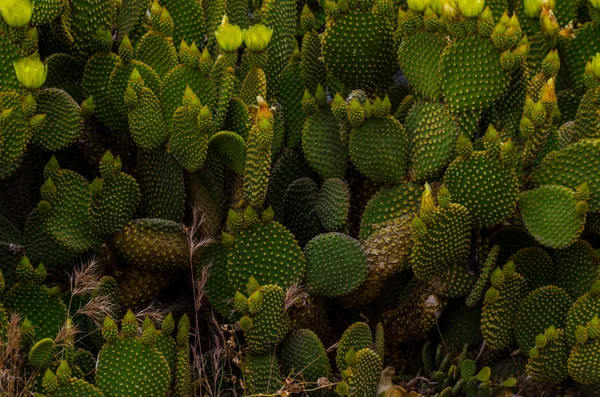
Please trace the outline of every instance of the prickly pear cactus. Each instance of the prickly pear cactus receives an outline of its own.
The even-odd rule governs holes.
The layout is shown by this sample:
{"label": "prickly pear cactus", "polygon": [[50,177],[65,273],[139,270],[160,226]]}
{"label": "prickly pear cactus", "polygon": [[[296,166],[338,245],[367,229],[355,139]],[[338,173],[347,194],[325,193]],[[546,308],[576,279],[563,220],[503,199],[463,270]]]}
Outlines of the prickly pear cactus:
{"label": "prickly pear cactus", "polygon": [[[104,396],[115,396],[137,394],[149,396],[163,396],[169,388],[171,374],[167,360],[156,347],[156,330],[151,324],[142,330],[142,336],[138,336],[138,321],[132,312],[128,311],[121,323],[121,333],[114,321],[108,318],[104,321],[102,332],[106,341],[99,354],[96,378],[96,385]],[[151,368],[154,376],[147,376],[143,367],[137,363],[143,363]]]}

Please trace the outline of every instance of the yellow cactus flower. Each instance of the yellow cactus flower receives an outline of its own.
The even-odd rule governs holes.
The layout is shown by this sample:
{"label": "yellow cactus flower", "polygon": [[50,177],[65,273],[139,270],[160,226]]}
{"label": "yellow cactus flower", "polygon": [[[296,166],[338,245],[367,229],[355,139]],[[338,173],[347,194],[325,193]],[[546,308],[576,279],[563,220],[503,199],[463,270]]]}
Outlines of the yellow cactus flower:
{"label": "yellow cactus flower", "polygon": [[480,15],[483,10],[485,6],[485,0],[458,0],[458,5],[460,10],[465,17],[476,17]]}
{"label": "yellow cactus flower", "polygon": [[600,0],[589,0],[591,4],[595,9],[600,10]]}
{"label": "yellow cactus flower", "polygon": [[246,45],[251,51],[255,52],[259,52],[264,51],[267,47],[270,41],[271,37],[273,33],[273,29],[269,28],[262,24],[255,24],[248,29],[244,31],[244,41]]}
{"label": "yellow cactus flower", "polygon": [[46,79],[48,67],[41,62],[37,53],[29,57],[23,58],[16,62],[12,62],[18,79],[22,86],[31,89],[36,89],[42,86]]}
{"label": "yellow cactus flower", "polygon": [[0,0],[0,12],[3,18],[8,25],[15,28],[25,27],[31,19],[33,11],[33,4],[28,0]]}
{"label": "yellow cactus flower", "polygon": [[244,39],[244,35],[242,31],[239,26],[230,24],[228,19],[225,14],[223,17],[222,23],[218,29],[215,33],[215,36],[220,47],[223,51],[232,52],[236,51],[241,45]]}

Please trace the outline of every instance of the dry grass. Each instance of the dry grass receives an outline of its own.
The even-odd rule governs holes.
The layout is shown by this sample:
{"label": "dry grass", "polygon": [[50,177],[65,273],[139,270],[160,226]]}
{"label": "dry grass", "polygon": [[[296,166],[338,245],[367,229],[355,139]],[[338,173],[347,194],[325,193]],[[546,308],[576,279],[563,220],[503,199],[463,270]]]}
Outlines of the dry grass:
{"label": "dry grass", "polygon": [[69,274],[70,290],[72,296],[85,296],[90,294],[97,288],[102,276],[99,267],[100,261],[94,257],[91,257],[86,263],[82,263],[75,268],[73,272]]}
{"label": "dry grass", "polygon": [[34,397],[33,387],[34,389],[37,372],[34,371],[27,376],[24,370],[26,362],[26,359],[20,348],[21,340],[21,334],[19,324],[22,318],[16,314],[11,314],[7,326],[7,337],[5,341],[0,338],[0,391],[11,397]]}

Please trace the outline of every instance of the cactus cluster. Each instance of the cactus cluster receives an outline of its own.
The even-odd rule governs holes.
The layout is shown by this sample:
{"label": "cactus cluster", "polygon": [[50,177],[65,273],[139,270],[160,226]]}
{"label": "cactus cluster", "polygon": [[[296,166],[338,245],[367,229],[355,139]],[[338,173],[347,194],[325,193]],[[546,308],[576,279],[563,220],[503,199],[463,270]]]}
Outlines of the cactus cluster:
{"label": "cactus cluster", "polygon": [[148,397],[337,395],[354,397],[552,395],[595,396],[600,392],[600,0],[0,0],[0,396]]}

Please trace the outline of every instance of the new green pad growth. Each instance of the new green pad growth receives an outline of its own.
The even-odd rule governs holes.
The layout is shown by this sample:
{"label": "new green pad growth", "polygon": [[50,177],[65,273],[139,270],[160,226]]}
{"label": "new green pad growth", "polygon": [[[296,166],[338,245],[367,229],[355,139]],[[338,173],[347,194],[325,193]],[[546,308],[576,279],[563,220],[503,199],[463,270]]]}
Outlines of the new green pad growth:
{"label": "new green pad growth", "polygon": [[484,301],[481,320],[481,326],[484,339],[489,346],[495,349],[500,349],[508,346],[514,341],[515,324],[517,317],[517,312],[522,300],[527,293],[527,283],[524,277],[520,274],[516,272],[514,263],[509,262],[502,269],[498,268],[492,273],[491,280],[492,286],[486,291]]}
{"label": "new green pad growth", "polygon": [[449,268],[456,263],[461,263],[465,261],[470,247],[471,221],[471,216],[464,206],[450,202],[451,198],[447,189],[443,187],[438,194],[439,206],[435,206],[433,195],[430,187],[426,185],[420,209],[420,216],[412,218],[411,229],[414,245],[410,258],[411,264],[416,277],[422,280],[426,280]]}
{"label": "new green pad growth", "polygon": [[246,290],[247,298],[237,290],[234,304],[238,312],[244,316],[240,319],[240,324],[250,351],[257,353],[266,353],[274,348],[272,347],[282,341],[288,332],[290,327],[290,318],[284,307],[284,303],[285,294],[283,288],[272,284],[260,286],[255,278],[250,278]]}

